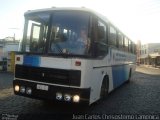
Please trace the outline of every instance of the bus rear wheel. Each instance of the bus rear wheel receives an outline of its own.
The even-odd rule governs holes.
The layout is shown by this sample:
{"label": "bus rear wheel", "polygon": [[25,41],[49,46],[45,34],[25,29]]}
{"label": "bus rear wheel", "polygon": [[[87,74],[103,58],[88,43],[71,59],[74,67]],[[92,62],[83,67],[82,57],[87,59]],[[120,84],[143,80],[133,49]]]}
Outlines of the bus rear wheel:
{"label": "bus rear wheel", "polygon": [[105,77],[102,83],[100,95],[101,100],[102,99],[104,99],[108,94],[109,83],[107,77]]}

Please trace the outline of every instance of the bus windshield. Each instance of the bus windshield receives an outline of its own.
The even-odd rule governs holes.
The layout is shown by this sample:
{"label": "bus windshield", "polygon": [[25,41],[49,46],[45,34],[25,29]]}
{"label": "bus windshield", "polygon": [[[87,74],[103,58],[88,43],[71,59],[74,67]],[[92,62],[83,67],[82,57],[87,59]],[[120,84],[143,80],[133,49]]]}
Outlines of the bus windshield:
{"label": "bus windshield", "polygon": [[78,11],[52,11],[48,12],[42,12],[32,13],[25,15],[26,19],[24,31],[24,35],[22,44],[22,48],[23,52],[40,53],[62,54],[81,55],[88,55],[89,53],[90,46],[91,42],[91,40],[89,37],[89,17],[90,19],[89,13],[86,13]]}

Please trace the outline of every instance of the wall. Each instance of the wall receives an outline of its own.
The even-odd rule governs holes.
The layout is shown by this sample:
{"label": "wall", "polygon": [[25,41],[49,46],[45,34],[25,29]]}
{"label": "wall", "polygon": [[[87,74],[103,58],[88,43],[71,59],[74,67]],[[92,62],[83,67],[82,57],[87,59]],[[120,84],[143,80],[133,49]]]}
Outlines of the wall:
{"label": "wall", "polygon": [[[13,41],[1,41],[0,44],[0,70],[4,70],[3,71],[7,70],[12,72],[14,71],[13,67],[14,65],[13,58],[14,60],[13,56],[12,58],[13,54],[11,51],[18,51],[19,46],[19,42],[15,41],[17,42]],[[6,59],[3,59],[4,58]]]}

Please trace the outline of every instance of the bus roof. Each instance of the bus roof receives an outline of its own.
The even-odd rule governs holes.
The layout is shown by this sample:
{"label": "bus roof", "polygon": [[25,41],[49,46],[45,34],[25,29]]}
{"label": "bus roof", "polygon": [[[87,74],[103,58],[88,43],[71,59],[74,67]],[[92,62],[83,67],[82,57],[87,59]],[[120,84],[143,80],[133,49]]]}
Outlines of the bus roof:
{"label": "bus roof", "polygon": [[53,7],[51,8],[40,9],[32,10],[27,10],[29,11],[25,12],[24,16],[25,15],[32,13],[41,12],[45,12],[49,11],[47,12],[51,11],[55,11],[68,10],[81,11],[88,12],[92,13],[96,15],[105,21],[108,21],[106,17],[100,14],[95,11],[88,8],[82,7],[77,8],[79,7]]}
{"label": "bus roof", "polygon": [[115,25],[111,22],[110,21],[107,17],[95,11],[88,8],[82,7],[53,7],[51,8],[38,9],[34,10],[27,10],[29,11],[25,12],[24,16],[25,15],[33,13],[42,12],[56,11],[67,10],[80,11],[89,12],[93,14],[94,14],[100,18],[104,21],[112,25],[113,26],[123,34],[129,39],[132,40],[130,38],[123,33],[120,29],[115,26],[117,25]]}
{"label": "bus roof", "polygon": [[94,14],[99,17],[106,22],[110,22],[109,21],[106,17],[95,11],[88,8],[82,7],[77,8],[79,7],[53,7],[51,8],[40,9],[32,10],[28,10],[27,13],[26,11],[24,15],[31,14],[32,13],[43,12],[56,11],[67,10],[80,11],[89,12]]}
{"label": "bus roof", "polygon": [[68,10],[72,10],[77,11],[75,10],[80,11],[84,11],[88,12],[86,11],[90,12],[95,13],[93,10],[83,7],[79,8],[73,7],[53,7],[51,8],[40,9],[32,10],[27,10],[29,11],[25,12],[25,15],[28,14],[32,13],[41,12],[53,11],[57,10],[55,11]]}

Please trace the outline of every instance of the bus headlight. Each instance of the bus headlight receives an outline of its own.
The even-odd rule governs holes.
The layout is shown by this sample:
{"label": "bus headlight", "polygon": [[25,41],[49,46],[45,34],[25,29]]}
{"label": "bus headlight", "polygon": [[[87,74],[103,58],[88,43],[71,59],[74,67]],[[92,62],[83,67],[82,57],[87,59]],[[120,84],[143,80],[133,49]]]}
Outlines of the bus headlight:
{"label": "bus headlight", "polygon": [[74,95],[73,98],[73,102],[79,102],[80,100],[80,96],[78,95]]}
{"label": "bus headlight", "polygon": [[58,100],[62,100],[63,96],[62,98],[62,93],[58,93],[60,92],[56,93],[56,99]]}
{"label": "bus headlight", "polygon": [[69,102],[70,100],[71,102],[71,95],[67,94],[64,95],[64,100]]}
{"label": "bus headlight", "polygon": [[30,95],[32,93],[32,89],[28,87],[27,89],[26,87],[26,94]]}
{"label": "bus headlight", "polygon": [[15,85],[14,90],[17,92],[19,92],[20,88],[19,85]]}
{"label": "bus headlight", "polygon": [[25,93],[25,87],[23,86],[20,87],[20,92],[23,93]]}

